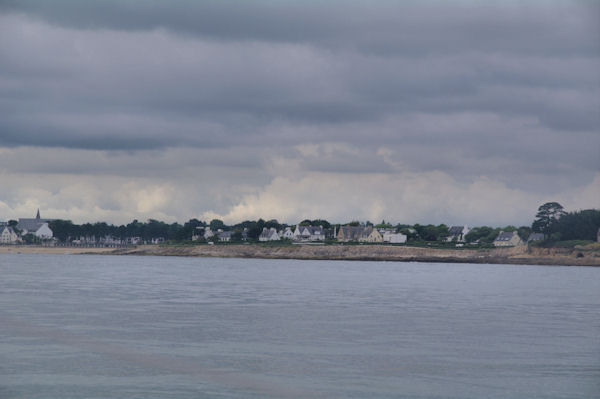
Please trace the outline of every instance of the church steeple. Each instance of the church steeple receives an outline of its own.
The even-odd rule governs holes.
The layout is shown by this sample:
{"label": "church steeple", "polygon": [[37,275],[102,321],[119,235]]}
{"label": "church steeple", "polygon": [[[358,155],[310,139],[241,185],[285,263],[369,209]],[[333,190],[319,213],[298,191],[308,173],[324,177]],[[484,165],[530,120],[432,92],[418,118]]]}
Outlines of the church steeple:
{"label": "church steeple", "polygon": [[39,208],[38,208],[36,216],[36,220],[39,220],[40,218],[40,213]]}

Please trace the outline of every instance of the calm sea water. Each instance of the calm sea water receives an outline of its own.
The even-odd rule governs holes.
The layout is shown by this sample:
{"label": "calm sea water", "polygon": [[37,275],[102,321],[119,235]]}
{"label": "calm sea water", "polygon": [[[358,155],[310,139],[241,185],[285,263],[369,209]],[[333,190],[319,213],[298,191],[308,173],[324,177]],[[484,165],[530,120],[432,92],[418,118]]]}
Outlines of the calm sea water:
{"label": "calm sea water", "polygon": [[600,268],[451,264],[135,257],[56,255],[0,255],[0,398],[466,398],[588,398],[600,396]]}

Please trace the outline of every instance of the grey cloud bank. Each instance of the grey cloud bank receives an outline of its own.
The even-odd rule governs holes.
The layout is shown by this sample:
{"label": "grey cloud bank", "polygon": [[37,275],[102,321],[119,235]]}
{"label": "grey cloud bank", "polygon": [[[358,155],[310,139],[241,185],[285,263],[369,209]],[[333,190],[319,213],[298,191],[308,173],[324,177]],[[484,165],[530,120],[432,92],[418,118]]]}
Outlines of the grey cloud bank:
{"label": "grey cloud bank", "polygon": [[[600,5],[591,1],[455,3],[424,2],[338,3],[144,1],[75,2],[3,1],[0,8],[0,218],[19,217],[40,205],[49,217],[67,217],[79,221],[102,217],[120,223],[134,218],[160,217],[170,220],[217,216],[227,218],[279,217],[291,222],[305,217],[391,219],[408,222],[529,223],[540,201],[557,199],[578,208],[600,207]],[[322,191],[334,184],[348,201]],[[77,200],[65,200],[76,192],[87,200]],[[303,202],[317,194],[318,200],[309,206]],[[506,207],[508,197],[518,200]]]}

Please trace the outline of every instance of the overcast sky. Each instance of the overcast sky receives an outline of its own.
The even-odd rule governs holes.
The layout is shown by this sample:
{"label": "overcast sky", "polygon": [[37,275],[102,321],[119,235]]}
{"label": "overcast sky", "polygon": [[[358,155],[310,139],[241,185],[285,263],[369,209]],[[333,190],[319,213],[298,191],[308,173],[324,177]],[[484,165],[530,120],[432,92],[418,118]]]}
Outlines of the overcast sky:
{"label": "overcast sky", "polygon": [[170,222],[219,217],[230,223],[262,217],[292,223],[308,218],[324,218],[336,223],[354,220],[481,225],[530,224],[540,203],[558,200],[568,211],[600,207],[600,3],[595,1],[420,1],[155,1],[66,1],[1,0],[0,5],[0,220],[33,216],[39,207],[43,217],[118,223],[156,218]]}

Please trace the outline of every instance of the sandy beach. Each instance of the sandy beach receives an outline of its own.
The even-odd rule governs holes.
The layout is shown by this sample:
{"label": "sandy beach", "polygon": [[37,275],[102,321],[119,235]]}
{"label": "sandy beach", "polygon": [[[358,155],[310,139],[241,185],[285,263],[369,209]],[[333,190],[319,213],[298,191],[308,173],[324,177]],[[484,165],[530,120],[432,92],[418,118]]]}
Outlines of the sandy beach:
{"label": "sandy beach", "polygon": [[114,252],[115,248],[89,248],[67,247],[52,247],[28,245],[0,245],[0,254],[21,254],[19,253],[28,254],[105,254]]}

